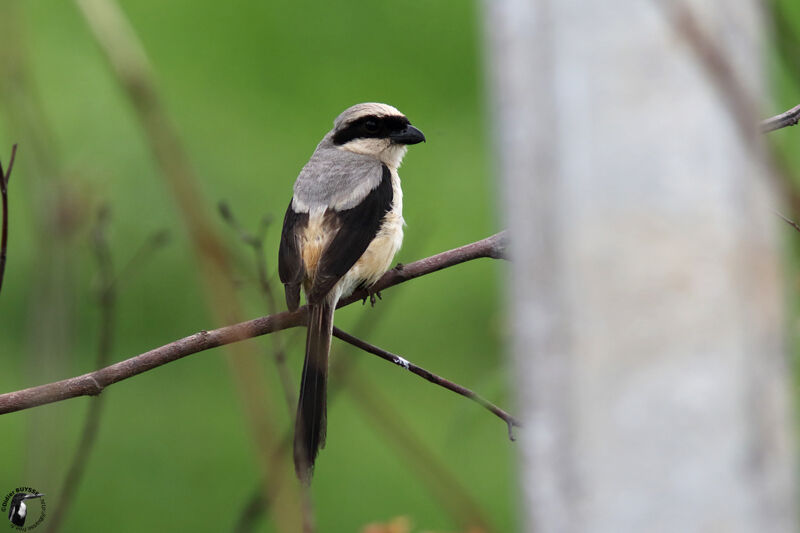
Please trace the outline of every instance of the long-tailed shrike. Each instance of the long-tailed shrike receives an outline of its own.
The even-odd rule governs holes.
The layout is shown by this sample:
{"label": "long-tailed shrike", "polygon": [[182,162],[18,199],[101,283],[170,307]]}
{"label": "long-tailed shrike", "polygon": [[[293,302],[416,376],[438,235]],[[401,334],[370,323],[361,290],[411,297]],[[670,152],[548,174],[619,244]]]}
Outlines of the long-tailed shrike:
{"label": "long-tailed shrike", "polygon": [[335,309],[340,298],[348,296],[357,288],[369,288],[388,270],[403,238],[402,194],[398,168],[409,146],[426,140],[423,133],[412,125],[404,115],[392,106],[378,103],[363,103],[348,108],[335,119],[333,129],[325,135],[295,181],[293,198],[285,214],[279,252],[279,276],[284,285],[288,308],[293,311],[299,307],[301,285],[310,309],[304,365],[294,433],[294,457],[296,472],[301,480],[309,482],[319,447],[324,446],[326,427],[326,396],[328,361]]}

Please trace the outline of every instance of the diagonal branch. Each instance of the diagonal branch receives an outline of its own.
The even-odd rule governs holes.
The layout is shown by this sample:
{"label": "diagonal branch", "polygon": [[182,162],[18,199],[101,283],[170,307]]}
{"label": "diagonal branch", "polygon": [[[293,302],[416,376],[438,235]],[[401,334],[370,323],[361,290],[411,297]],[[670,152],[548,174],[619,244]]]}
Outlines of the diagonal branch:
{"label": "diagonal branch", "polygon": [[[8,413],[81,396],[100,394],[105,387],[189,355],[227,344],[289,328],[305,325],[307,317],[306,306],[292,312],[283,312],[208,331],[202,331],[101,369],[72,378],[0,395],[0,414]],[[480,258],[505,258],[507,239],[505,231],[491,237],[396,268],[386,273],[376,284],[377,289],[382,290],[415,278],[468,261]],[[339,304],[346,305],[366,296],[366,291],[360,291]]]}
{"label": "diagonal branch", "polygon": [[[372,420],[371,427],[397,449],[399,455],[406,460],[410,468],[414,469],[423,483],[448,511],[453,521],[462,525],[465,530],[489,533],[492,529],[483,515],[483,511],[463,484],[424,442],[418,438],[402,420],[402,413],[388,400],[380,395],[378,389],[369,385],[369,380],[358,374],[353,358],[339,356],[343,348],[352,350],[356,348],[352,345],[342,346],[332,346],[330,374],[336,378],[331,384],[328,400],[330,406],[340,392],[344,391],[355,398],[354,406]],[[258,522],[275,502],[265,502],[260,496],[262,488],[258,487],[247,500],[233,529],[237,533],[248,533],[256,529]],[[372,313],[362,313],[355,330],[362,336],[379,315]],[[289,432],[284,436],[283,445],[288,450],[293,435]],[[391,305],[391,301],[381,306],[384,311],[386,305]]]}
{"label": "diagonal branch", "polygon": [[474,401],[504,421],[507,425],[510,440],[514,441],[513,426],[521,427],[520,422],[511,415],[471,390],[456,383],[450,381],[414,364],[400,356],[394,354],[360,339],[334,326],[333,335],[354,346],[403,368],[435,384],[461,395]]}
{"label": "diagonal branch", "polygon": [[782,214],[776,211],[775,214],[785,222],[794,228],[795,230],[800,231],[800,224],[788,218]]}

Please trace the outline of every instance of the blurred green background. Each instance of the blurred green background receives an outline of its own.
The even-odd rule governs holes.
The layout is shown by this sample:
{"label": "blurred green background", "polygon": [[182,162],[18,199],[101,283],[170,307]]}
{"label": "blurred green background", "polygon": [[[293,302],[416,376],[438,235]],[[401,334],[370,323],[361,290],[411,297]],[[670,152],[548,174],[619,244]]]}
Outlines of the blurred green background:
{"label": "blurred green background", "polygon": [[[268,266],[274,279],[279,228],[295,177],[339,112],[358,101],[382,101],[398,107],[427,135],[428,143],[411,148],[401,170],[405,197],[406,239],[397,261],[406,262],[485,237],[499,230],[483,69],[479,4],[447,0],[428,2],[187,1],[126,0],[119,3],[147,52],[166,111],[177,129],[204,196],[200,208],[224,238],[236,266],[236,280],[247,318],[265,314],[250,251],[220,219],[214,205],[224,199],[245,227],[254,230],[264,215],[274,216],[266,242]],[[0,300],[0,391],[6,392],[95,370],[100,317],[91,235],[101,205],[110,208],[109,240],[115,270],[120,276],[112,360],[118,361],[203,329],[219,326],[206,304],[193,247],[134,109],[74,3],[57,0],[0,0],[0,161],[7,163],[12,142],[20,147],[10,186],[11,230],[8,267]],[[417,531],[463,531],[473,514],[481,515],[492,532],[516,530],[515,445],[508,441],[504,424],[473,403],[334,340],[334,361],[347,361],[356,368],[350,375],[379,392],[355,395],[342,377],[333,376],[327,448],[319,456],[312,492],[320,532],[360,531],[365,524],[407,516]],[[108,388],[97,441],[63,531],[232,531],[260,481],[254,440],[221,348],[180,360]],[[501,308],[503,264],[482,259],[388,290],[375,309],[354,305],[337,313],[336,324],[474,390],[514,412],[504,355],[505,323]],[[1,417],[0,494],[26,484],[46,493],[49,517],[57,512],[62,481],[76,451],[90,399],[79,398]],[[800,102],[800,6],[792,0],[777,0],[769,67],[776,97],[767,112],[779,112]],[[266,337],[249,341],[263,360],[263,383],[278,416],[273,432],[283,435],[292,427]],[[788,176],[796,176],[800,165],[796,128],[770,134]],[[445,501],[415,448],[420,445],[465,494],[453,504]],[[303,331],[284,334],[295,388],[302,362]],[[129,261],[154,232],[169,229],[170,243],[128,268]],[[360,405],[376,406],[402,434],[388,433]],[[257,519],[255,531],[275,531],[269,514]]]}
{"label": "blurred green background", "polygon": [[[486,237],[499,230],[481,61],[481,31],[478,5],[471,2],[366,2],[128,0],[119,2],[150,58],[161,98],[178,131],[205,196],[200,207],[227,241],[247,318],[265,315],[250,252],[220,220],[214,205],[224,199],[245,227],[255,229],[264,214],[275,216],[265,246],[271,276],[275,276],[279,228],[296,175],[339,112],[358,101],[380,101],[395,105],[426,133],[428,143],[411,148],[401,171],[405,196],[406,240],[397,260],[403,263]],[[8,267],[0,303],[0,390],[6,392],[94,370],[98,339],[97,266],[92,253],[91,232],[102,204],[110,207],[109,239],[115,271],[121,272],[112,359],[118,361],[203,329],[217,326],[204,298],[194,252],[175,204],[128,97],[121,88],[75,3],[57,0],[1,0],[0,15],[0,158],[6,164],[12,142],[20,146],[10,186],[11,232]],[[107,388],[100,431],[84,477],[63,527],[64,531],[231,531],[258,484],[255,444],[221,348],[173,363]],[[359,531],[365,524],[407,515],[416,530],[462,531],[466,515],[480,513],[494,532],[515,530],[514,449],[502,422],[473,403],[362,352],[353,351],[334,340],[334,359],[349,359],[357,368],[357,377],[381,392],[368,403],[393,406],[392,422],[425,447],[474,503],[446,506],[402,450],[409,447],[374,424],[345,385],[331,402],[327,447],[319,456],[312,491],[319,531]],[[355,305],[337,313],[336,324],[474,390],[513,412],[503,351],[504,323],[499,301],[503,264],[482,259],[388,290],[375,309]],[[46,493],[49,517],[57,511],[61,485],[76,448],[90,400],[79,398],[1,417],[0,493],[25,484]],[[279,416],[274,432],[284,433],[292,426],[272,361],[270,338],[252,340],[263,360],[263,381]],[[170,243],[129,269],[125,266],[154,231],[169,229]],[[302,362],[303,331],[284,334],[295,388]],[[268,515],[258,521],[256,531],[275,530]]]}

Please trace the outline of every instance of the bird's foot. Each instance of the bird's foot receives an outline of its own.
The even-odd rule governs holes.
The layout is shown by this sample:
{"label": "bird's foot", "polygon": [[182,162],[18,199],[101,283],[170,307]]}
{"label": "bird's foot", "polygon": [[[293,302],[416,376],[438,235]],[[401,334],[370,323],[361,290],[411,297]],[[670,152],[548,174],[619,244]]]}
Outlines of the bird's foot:
{"label": "bird's foot", "polygon": [[372,307],[374,307],[376,302],[376,295],[378,300],[382,300],[382,297],[380,291],[373,291],[367,287],[367,290],[368,295],[362,299],[362,306],[366,304],[368,298]]}

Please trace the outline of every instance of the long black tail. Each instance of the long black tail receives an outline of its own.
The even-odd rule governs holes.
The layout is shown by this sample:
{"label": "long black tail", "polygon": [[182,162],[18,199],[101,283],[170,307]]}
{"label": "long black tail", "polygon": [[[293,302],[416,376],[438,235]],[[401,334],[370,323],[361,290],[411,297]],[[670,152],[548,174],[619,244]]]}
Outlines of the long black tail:
{"label": "long black tail", "polygon": [[335,306],[328,303],[310,305],[310,316],[307,335],[306,349],[294,435],[294,459],[296,472],[301,481],[310,482],[316,456],[320,448],[324,447],[326,430],[326,405],[328,362],[333,324],[333,314]]}

